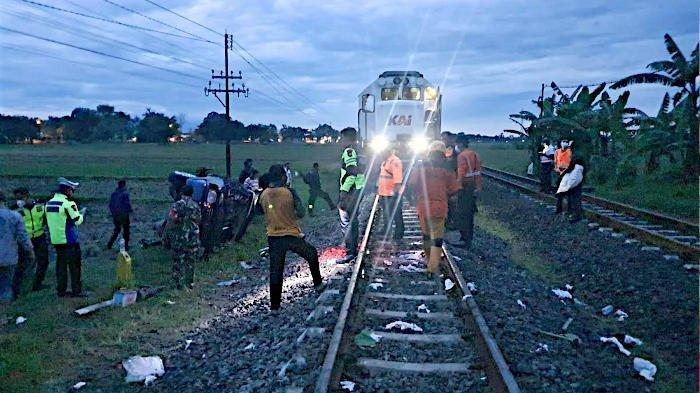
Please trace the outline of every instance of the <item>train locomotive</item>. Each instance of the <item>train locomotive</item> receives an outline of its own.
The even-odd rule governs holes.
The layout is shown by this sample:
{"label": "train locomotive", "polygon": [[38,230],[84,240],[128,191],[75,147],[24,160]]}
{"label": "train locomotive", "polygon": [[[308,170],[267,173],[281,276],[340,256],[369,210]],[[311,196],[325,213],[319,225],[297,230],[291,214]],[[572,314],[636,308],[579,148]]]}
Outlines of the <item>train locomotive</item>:
{"label": "train locomotive", "polygon": [[359,136],[375,151],[382,150],[391,143],[410,148],[415,151],[419,151],[427,146],[429,142],[439,138],[441,131],[441,95],[439,87],[432,84],[418,71],[385,71],[358,95],[358,126]]}

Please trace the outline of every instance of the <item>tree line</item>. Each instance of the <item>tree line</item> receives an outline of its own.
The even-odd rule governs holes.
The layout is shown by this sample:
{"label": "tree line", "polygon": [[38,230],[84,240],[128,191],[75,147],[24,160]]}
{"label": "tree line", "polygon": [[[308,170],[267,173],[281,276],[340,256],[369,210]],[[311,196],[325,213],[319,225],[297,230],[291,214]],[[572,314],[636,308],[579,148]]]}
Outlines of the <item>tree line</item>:
{"label": "tree line", "polygon": [[608,92],[606,82],[590,89],[586,86],[579,86],[570,94],[563,92],[555,82],[551,82],[552,95],[532,101],[540,111],[537,115],[529,111],[523,111],[509,116],[512,121],[519,125],[520,130],[505,130],[529,138],[532,161],[537,163],[537,155],[542,139],[546,137],[552,140],[569,139],[574,141],[573,150],[587,160],[590,174],[596,182],[603,184],[611,180],[620,186],[633,181],[637,175],[637,162],[642,159],[644,171],[650,174],[659,170],[662,158],[680,166],[682,179],[687,182],[700,176],[700,155],[698,151],[698,87],[696,83],[699,73],[697,43],[688,60],[669,34],[665,34],[664,42],[671,59],[656,61],[646,65],[649,71],[628,76],[610,85],[610,89],[615,90],[636,84],[658,84],[670,87],[673,91],[664,95],[661,105],[656,114],[649,114],[627,105],[630,95],[626,89],[614,101]]}
{"label": "tree line", "polygon": [[[140,116],[134,117],[109,105],[98,105],[95,109],[87,108],[76,108],[68,115],[60,117],[52,116],[45,120],[25,116],[7,115],[0,114],[0,144],[10,144],[31,143],[38,140],[44,141],[63,142],[71,141],[85,143],[105,141],[116,142],[164,143],[173,138],[183,136],[182,129],[183,116],[171,116],[148,109]],[[244,124],[240,121],[227,119],[224,113],[210,112],[189,135],[189,139],[202,142],[233,141],[258,141],[264,143],[281,141],[299,141],[307,139],[336,141],[339,137],[339,131],[327,124],[322,124],[313,129],[284,125],[279,130],[275,124]]]}

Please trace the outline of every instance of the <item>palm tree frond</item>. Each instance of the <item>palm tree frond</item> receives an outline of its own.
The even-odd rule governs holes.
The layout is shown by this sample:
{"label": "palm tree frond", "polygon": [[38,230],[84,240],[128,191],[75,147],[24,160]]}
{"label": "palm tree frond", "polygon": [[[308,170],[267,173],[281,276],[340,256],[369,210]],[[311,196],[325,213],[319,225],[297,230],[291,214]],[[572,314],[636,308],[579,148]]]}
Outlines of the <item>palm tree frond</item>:
{"label": "palm tree frond", "polygon": [[676,68],[682,73],[684,73],[687,67],[687,61],[685,57],[675,42],[669,34],[665,34],[664,39],[666,46],[667,50],[671,56],[676,65]]}
{"label": "palm tree frond", "polygon": [[607,84],[606,82],[603,82],[592,91],[590,93],[589,103],[594,101],[597,96],[604,90]]}
{"label": "palm tree frond", "polygon": [[668,113],[668,111],[670,103],[670,98],[669,93],[665,93],[664,97],[663,97],[661,106],[659,112],[660,116],[662,114]]}
{"label": "palm tree frond", "polygon": [[681,90],[674,94],[672,102],[674,107],[678,106],[678,104],[683,98],[686,92],[683,90]]}
{"label": "palm tree frond", "polygon": [[674,79],[668,76],[655,73],[642,73],[629,76],[620,80],[609,86],[613,89],[617,89],[631,85],[636,84],[640,84],[655,83],[670,86],[674,85]]}
{"label": "palm tree frond", "polygon": [[676,67],[676,63],[672,61],[668,60],[659,61],[653,62],[647,65],[647,68],[655,72],[665,72],[671,76],[677,77],[680,72]]}

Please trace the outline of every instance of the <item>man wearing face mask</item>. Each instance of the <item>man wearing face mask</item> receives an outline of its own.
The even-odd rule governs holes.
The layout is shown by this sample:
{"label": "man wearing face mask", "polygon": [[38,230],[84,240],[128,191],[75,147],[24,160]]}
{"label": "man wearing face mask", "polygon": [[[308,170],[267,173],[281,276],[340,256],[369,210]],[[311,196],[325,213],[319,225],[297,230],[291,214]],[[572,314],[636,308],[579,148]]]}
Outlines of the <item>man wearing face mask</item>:
{"label": "man wearing face mask", "polygon": [[[556,150],[554,156],[555,170],[559,176],[557,180],[557,187],[558,187],[564,174],[570,165],[572,156],[572,152],[570,148],[571,142],[566,140],[562,140],[560,144],[561,148]],[[554,214],[559,214],[563,212],[563,194],[557,194],[556,210]]]}
{"label": "man wearing face mask", "polygon": [[[36,268],[35,276],[32,286],[32,291],[37,291],[42,289],[42,284],[49,264],[48,245],[44,228],[46,223],[45,208],[43,204],[31,199],[29,191],[25,188],[21,187],[14,190],[13,192],[16,203],[15,211],[21,215],[26,231],[29,236],[34,249]],[[23,276],[28,266],[25,255],[23,252],[20,256],[20,261],[18,268],[15,272],[15,290],[18,295]]]}

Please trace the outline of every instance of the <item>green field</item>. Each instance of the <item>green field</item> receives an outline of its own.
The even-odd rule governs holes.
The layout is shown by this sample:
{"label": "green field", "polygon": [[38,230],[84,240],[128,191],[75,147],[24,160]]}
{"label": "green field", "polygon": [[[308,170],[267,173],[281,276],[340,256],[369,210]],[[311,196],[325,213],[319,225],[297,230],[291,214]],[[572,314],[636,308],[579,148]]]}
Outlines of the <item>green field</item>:
{"label": "green field", "polygon": [[[130,389],[122,381],[124,373],[117,365],[124,359],[135,354],[159,354],[217,310],[210,305],[217,289],[216,282],[246,275],[237,262],[256,258],[258,249],[267,245],[261,216],[254,220],[242,242],[226,246],[207,261],[196,265],[196,288],[191,294],[167,289],[157,296],[126,308],[102,310],[86,319],[73,316],[74,309],[110,298],[115,277],[115,253],[102,249],[111,231],[111,222],[107,212],[107,201],[117,178],[128,177],[135,212],[132,222],[132,256],[135,276],[139,285],[170,286],[170,257],[159,248],[141,249],[136,242],[143,238],[153,238],[152,222],[164,217],[170,202],[167,190],[167,174],[173,170],[193,171],[197,167],[208,166],[224,174],[224,145],[130,145],[100,144],[84,145],[0,146],[0,190],[7,192],[18,186],[27,186],[34,194],[49,195],[54,188],[56,176],[76,178],[82,183],[76,195],[80,207],[88,207],[88,214],[81,228],[81,244],[83,251],[83,284],[92,293],[89,299],[57,299],[55,293],[55,274],[52,263],[45,282],[50,289],[26,294],[9,306],[0,306],[0,391],[16,392],[67,391],[70,386],[81,380],[89,383],[87,390],[101,389],[109,391]],[[245,157],[254,159],[256,168],[265,171],[273,163],[290,162],[295,170],[307,172],[315,160],[321,163],[324,187],[336,198],[338,148],[334,146],[274,145],[267,146],[241,144],[232,146],[233,174],[237,176]],[[298,177],[293,184],[305,201],[309,190]],[[316,219],[306,217],[301,226],[307,230],[316,226]],[[26,323],[15,327],[14,321],[17,316],[27,317]],[[318,209],[320,214],[328,213],[326,203],[320,202]]]}
{"label": "green field", "polygon": [[[616,186],[613,181],[603,184],[596,184],[588,177],[587,185],[594,187],[594,194],[598,196],[644,208],[665,213],[669,215],[694,221],[698,221],[698,183],[684,184],[677,179],[678,168],[667,163],[663,165],[660,171],[649,176],[643,174],[642,165],[640,162],[638,171],[639,175],[633,184],[624,186]],[[512,144],[481,144],[477,143],[472,146],[480,155],[483,165],[519,174],[525,176],[529,160],[529,152],[524,149],[516,149]]]}

